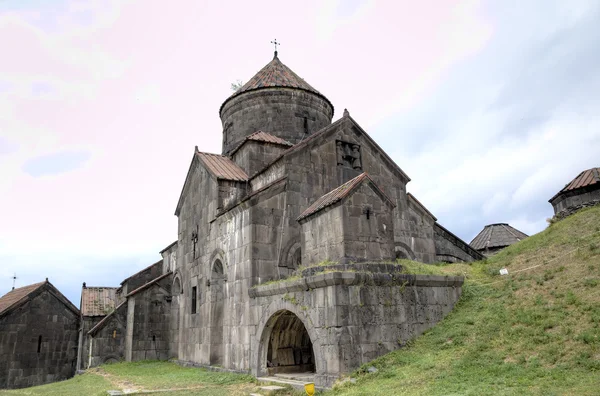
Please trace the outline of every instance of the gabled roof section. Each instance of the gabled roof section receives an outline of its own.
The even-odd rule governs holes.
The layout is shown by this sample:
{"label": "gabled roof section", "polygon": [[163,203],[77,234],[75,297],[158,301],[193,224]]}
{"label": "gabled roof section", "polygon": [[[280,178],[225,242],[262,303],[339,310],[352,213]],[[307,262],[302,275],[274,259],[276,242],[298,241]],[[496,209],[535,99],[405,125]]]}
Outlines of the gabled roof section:
{"label": "gabled roof section", "polygon": [[178,244],[178,240],[177,240],[173,242],[159,252],[159,254],[161,254],[166,251],[168,250],[175,245]]}
{"label": "gabled roof section", "polygon": [[288,147],[294,146],[293,144],[285,140],[273,135],[263,131],[257,131],[243,139],[241,143],[234,148],[229,154],[229,157],[232,157],[246,142],[251,141],[266,143]]}
{"label": "gabled roof section", "polygon": [[393,202],[376,184],[365,172],[338,187],[337,188],[322,196],[305,210],[297,219],[299,221],[320,211],[321,210],[338,202],[349,196],[354,190],[364,182],[368,182],[371,187],[381,196],[383,200],[393,207],[395,207]]}
{"label": "gabled roof section", "polygon": [[600,187],[600,166],[595,168],[591,168],[582,172],[569,183],[549,200],[550,203],[553,200],[559,195],[563,193],[576,190],[582,188],[591,186],[595,186]]}
{"label": "gabled roof section", "polygon": [[121,303],[111,312],[107,315],[101,320],[93,327],[89,330],[87,334],[92,335],[93,335],[104,326],[115,313],[122,307],[126,304],[127,304],[127,300],[126,300]]}
{"label": "gabled roof section", "polygon": [[28,296],[35,291],[44,285],[47,282],[40,282],[12,290],[0,298],[0,314],[12,307],[13,305],[17,306],[20,303],[26,301]]}
{"label": "gabled roof section", "polygon": [[152,280],[132,291],[125,296],[128,297],[132,296],[145,289],[153,285],[172,274],[173,272],[170,271]]}
{"label": "gabled roof section", "polygon": [[217,154],[198,152],[196,154],[209,172],[219,180],[238,181],[248,181],[248,176],[245,171],[236,164],[228,157]]}
{"label": "gabled roof section", "polygon": [[513,244],[528,237],[526,234],[516,229],[505,223],[498,223],[494,224],[486,225],[482,231],[471,241],[470,245],[477,250],[483,250],[487,248],[505,247]]}
{"label": "gabled roof section", "polygon": [[237,91],[226,100],[222,105],[219,112],[221,112],[226,103],[233,98],[246,92],[267,88],[293,88],[302,90],[316,94],[324,99],[332,106],[328,99],[280,61],[276,54],[271,62],[270,62],[259,71]]}
{"label": "gabled roof section", "polygon": [[180,195],[176,209],[175,215],[178,215],[183,204],[185,194],[189,185],[190,180],[196,165],[201,164],[205,167],[210,174],[218,180],[226,180],[243,182],[248,180],[248,176],[245,171],[227,157],[218,154],[204,153],[198,151],[197,145],[194,150],[194,154],[183,186]]}
{"label": "gabled roof section", "polygon": [[35,296],[41,289],[45,287],[60,301],[69,309],[77,315],[79,315],[80,311],[53,285],[46,278],[46,281],[37,283],[12,290],[0,298],[0,316],[5,314],[25,303]]}
{"label": "gabled roof section", "polygon": [[118,288],[114,287],[82,287],[81,304],[81,312],[83,316],[104,316],[113,311],[116,305],[117,298],[116,297],[116,292]]}
{"label": "gabled roof section", "polygon": [[120,283],[122,285],[129,280],[144,272],[161,263],[162,263],[163,259],[161,259],[156,262],[142,269],[126,278]]}
{"label": "gabled roof section", "polygon": [[380,155],[382,160],[388,164],[400,176],[405,179],[405,183],[408,183],[411,179],[387,154],[353,118],[345,110],[344,116],[333,123],[307,137],[307,138],[291,147],[276,158],[269,164],[251,176],[253,178],[270,168],[270,167],[283,158],[298,152],[315,142],[318,138],[326,136],[335,132],[339,127],[343,128],[342,124],[351,125],[355,126],[365,138],[368,143],[371,144]]}

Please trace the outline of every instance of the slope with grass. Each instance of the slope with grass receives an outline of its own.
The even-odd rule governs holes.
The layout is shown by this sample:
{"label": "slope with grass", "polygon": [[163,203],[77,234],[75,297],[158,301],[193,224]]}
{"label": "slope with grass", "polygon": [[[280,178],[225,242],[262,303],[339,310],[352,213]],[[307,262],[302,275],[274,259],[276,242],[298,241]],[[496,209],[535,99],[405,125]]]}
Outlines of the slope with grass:
{"label": "slope with grass", "polygon": [[[585,395],[600,394],[600,206],[580,212],[482,262],[441,266],[430,266],[409,262],[403,263],[412,273],[463,274],[466,278],[461,300],[446,319],[405,348],[383,356],[354,373],[356,384],[347,382],[334,390],[334,395],[382,395],[401,394],[412,395],[459,394],[463,395],[502,394],[572,394]],[[509,276],[499,276],[499,268],[508,268]],[[372,365],[379,370],[375,373],[367,373],[365,369]]]}

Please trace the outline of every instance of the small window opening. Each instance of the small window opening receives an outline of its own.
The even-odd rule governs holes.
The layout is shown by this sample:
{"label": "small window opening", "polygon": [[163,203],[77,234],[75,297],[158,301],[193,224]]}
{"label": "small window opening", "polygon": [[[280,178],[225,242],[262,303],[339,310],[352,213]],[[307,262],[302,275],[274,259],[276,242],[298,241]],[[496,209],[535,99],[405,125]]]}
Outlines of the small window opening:
{"label": "small window opening", "polygon": [[153,342],[156,341],[156,336],[154,335],[152,335],[152,340]]}
{"label": "small window opening", "polygon": [[197,287],[195,286],[193,287],[192,288],[192,296],[191,313],[194,314],[196,313],[197,309]]}
{"label": "small window opening", "polygon": [[42,335],[39,335],[38,340],[37,353],[40,353],[41,351],[42,339]]}
{"label": "small window opening", "polygon": [[113,330],[113,333],[112,338],[115,339],[116,337],[117,331],[115,330]]}

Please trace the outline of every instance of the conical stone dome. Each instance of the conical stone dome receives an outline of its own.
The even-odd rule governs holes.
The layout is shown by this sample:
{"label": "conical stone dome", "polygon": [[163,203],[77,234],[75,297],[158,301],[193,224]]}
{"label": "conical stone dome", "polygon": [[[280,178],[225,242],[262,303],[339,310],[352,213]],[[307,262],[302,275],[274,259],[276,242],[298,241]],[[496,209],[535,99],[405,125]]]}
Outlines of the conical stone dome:
{"label": "conical stone dome", "polygon": [[261,130],[295,144],[311,134],[330,124],[333,116],[334,108],[327,98],[300,77],[288,67],[281,62],[275,53],[274,58],[237,91],[224,102],[220,109],[220,115],[223,127],[223,155],[227,154],[233,149],[247,136],[257,131]]}

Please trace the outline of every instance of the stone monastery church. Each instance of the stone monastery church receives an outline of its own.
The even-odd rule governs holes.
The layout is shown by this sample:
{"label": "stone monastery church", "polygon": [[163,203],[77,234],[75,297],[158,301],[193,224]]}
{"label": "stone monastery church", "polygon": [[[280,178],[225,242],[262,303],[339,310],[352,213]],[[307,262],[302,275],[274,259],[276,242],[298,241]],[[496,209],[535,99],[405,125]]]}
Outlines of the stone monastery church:
{"label": "stone monastery church", "polygon": [[116,360],[173,359],[183,364],[218,367],[223,370],[251,373],[260,377],[302,372],[320,387],[330,387],[338,377],[381,355],[399,347],[432,326],[450,312],[461,293],[462,277],[404,275],[396,259],[411,259],[426,263],[481,260],[482,255],[438,223],[436,218],[406,188],[410,178],[346,111],[333,123],[334,107],[329,100],[280,61],[276,51],[273,59],[219,107],[223,130],[222,154],[204,153],[195,148],[175,211],[178,221],[178,238],[161,252],[162,260],[124,280],[118,288],[82,287],[81,329],[77,367],[83,369]]}

